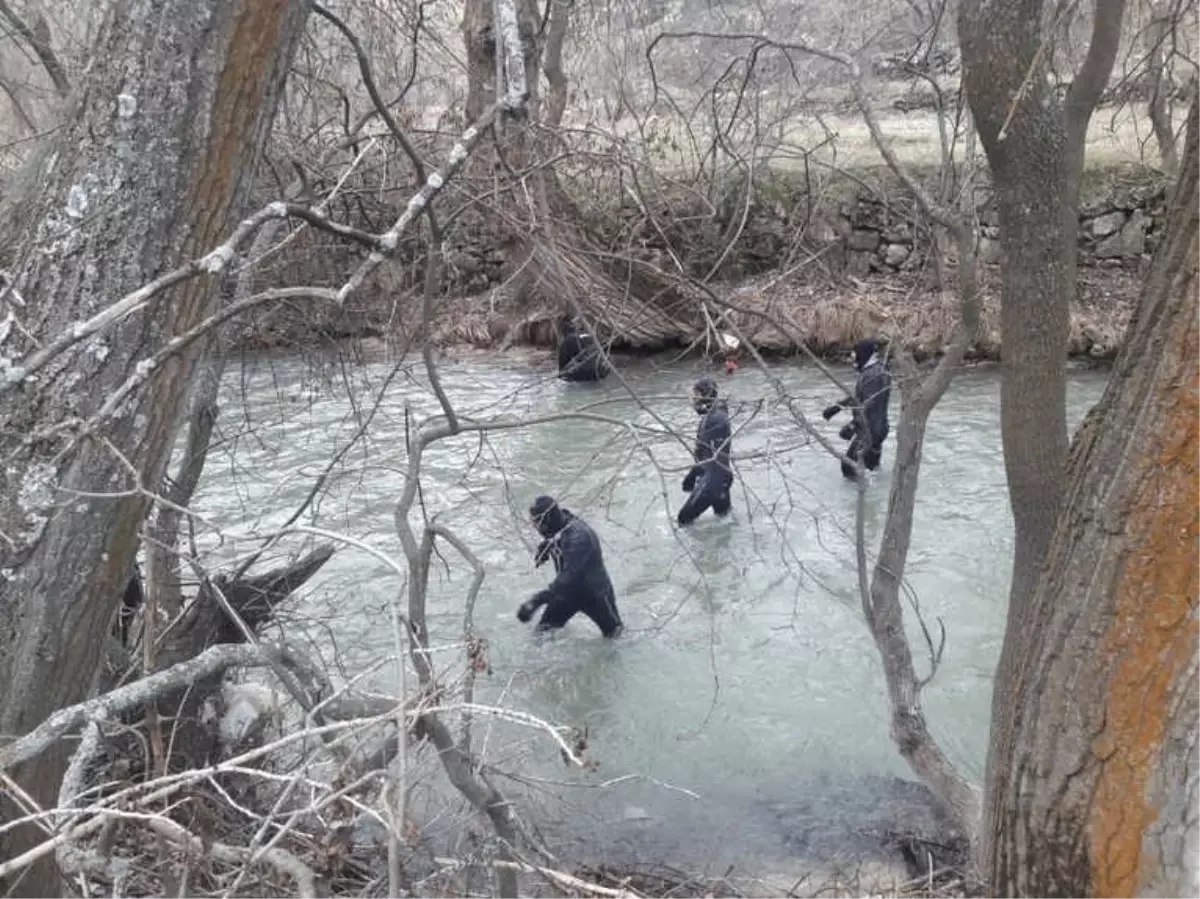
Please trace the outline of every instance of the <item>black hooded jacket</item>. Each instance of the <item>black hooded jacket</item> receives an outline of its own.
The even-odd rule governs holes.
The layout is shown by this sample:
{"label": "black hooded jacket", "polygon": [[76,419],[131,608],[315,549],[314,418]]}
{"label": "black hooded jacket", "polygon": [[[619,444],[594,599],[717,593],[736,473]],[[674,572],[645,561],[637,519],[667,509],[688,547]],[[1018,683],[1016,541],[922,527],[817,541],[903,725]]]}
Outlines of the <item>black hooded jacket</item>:
{"label": "black hooded jacket", "polygon": [[731,427],[726,400],[718,399],[702,415],[697,428],[696,442],[693,453],[696,463],[709,471],[718,466],[726,471],[730,471]]}
{"label": "black hooded jacket", "polygon": [[[726,401],[712,396],[698,410],[701,416],[697,428],[696,440],[693,452],[694,464],[685,481],[685,490],[700,476],[713,479],[714,483],[733,480],[730,462],[731,446],[731,426]],[[715,383],[711,388],[715,394]]]}
{"label": "black hooded jacket", "polygon": [[890,433],[888,409],[890,395],[890,375],[883,361],[876,358],[861,371],[855,389],[855,400],[863,409],[873,446],[879,447]]}
{"label": "black hooded jacket", "polygon": [[[829,418],[843,407],[861,406],[867,424],[871,445],[875,447],[881,446],[889,433],[889,409],[891,378],[884,361],[877,356],[874,341],[864,340],[855,345],[856,367],[859,371],[853,395],[826,409],[825,418]],[[860,424],[856,415],[852,427],[856,433]]]}
{"label": "black hooded jacket", "polygon": [[582,594],[609,599],[615,596],[614,589],[605,567],[600,542],[592,528],[584,521],[551,500],[534,506],[538,529],[544,538],[535,555],[535,564],[539,565],[550,558],[555,564],[556,577],[542,593],[558,598],[567,598]]}
{"label": "black hooded jacket", "polygon": [[569,381],[590,381],[601,380],[609,374],[609,366],[599,345],[592,335],[581,331],[571,321],[561,322],[557,351],[557,358],[559,377]]}

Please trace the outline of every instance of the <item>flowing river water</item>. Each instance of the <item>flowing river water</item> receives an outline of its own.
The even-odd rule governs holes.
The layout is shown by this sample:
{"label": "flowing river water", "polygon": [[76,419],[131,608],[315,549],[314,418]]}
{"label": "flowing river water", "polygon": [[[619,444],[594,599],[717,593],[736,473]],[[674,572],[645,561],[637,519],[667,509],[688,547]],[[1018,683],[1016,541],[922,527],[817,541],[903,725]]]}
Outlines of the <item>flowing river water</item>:
{"label": "flowing river water", "polygon": [[[834,440],[845,415],[826,424],[818,414],[839,392],[815,366],[779,363],[766,375],[750,367],[719,381],[733,413],[737,462],[733,513],[723,522],[707,514],[686,532],[673,524],[697,418],[686,400],[698,365],[658,359],[628,360],[600,386],[557,382],[547,353],[525,357],[473,356],[439,364],[446,391],[459,412],[476,417],[565,416],[536,426],[454,437],[428,449],[421,477],[421,503],[467,542],[487,571],[474,611],[475,631],[487,640],[491,673],[478,677],[476,699],[587,729],[587,754],[600,764],[594,771],[568,769],[546,734],[510,723],[476,721],[475,748],[507,775],[496,778],[556,850],[624,862],[662,861],[712,874],[854,855],[882,832],[911,822],[912,777],[889,738],[883,672],[858,608],[853,540],[855,491],[820,445],[808,441],[780,398],[780,388]],[[219,429],[224,452],[211,456],[196,508],[224,537],[201,537],[216,560],[252,548],[246,537],[276,527],[300,504],[329,462],[342,453],[309,520],[403,559],[391,516],[404,484],[406,432],[437,408],[421,367],[410,362],[395,371],[376,409],[371,408],[395,364],[376,361],[315,372],[301,361],[260,358],[227,374]],[[923,695],[926,712],[940,744],[970,778],[982,779],[993,671],[1003,635],[1012,530],[1000,443],[998,370],[983,368],[960,373],[929,422],[906,581],[935,635],[939,618],[947,631],[942,667]],[[405,588],[397,570],[358,549],[343,547],[287,609],[289,637],[303,631],[343,679],[372,668],[365,682],[395,691],[394,644],[388,604]],[[604,641],[583,615],[552,640],[539,641],[514,617],[518,604],[550,579],[549,565],[535,570],[526,510],[534,494],[551,493],[598,530],[627,631],[618,641]],[[430,584],[429,625],[443,670],[462,671],[461,633],[470,568],[444,545]],[[886,512],[892,440],[866,497],[866,535],[873,552]],[[1106,374],[1078,370],[1069,376],[1069,419],[1072,429],[1103,390]],[[910,606],[905,616],[920,672],[929,664]],[[577,409],[612,420],[568,418]],[[900,397],[893,391],[892,422],[898,421]]]}

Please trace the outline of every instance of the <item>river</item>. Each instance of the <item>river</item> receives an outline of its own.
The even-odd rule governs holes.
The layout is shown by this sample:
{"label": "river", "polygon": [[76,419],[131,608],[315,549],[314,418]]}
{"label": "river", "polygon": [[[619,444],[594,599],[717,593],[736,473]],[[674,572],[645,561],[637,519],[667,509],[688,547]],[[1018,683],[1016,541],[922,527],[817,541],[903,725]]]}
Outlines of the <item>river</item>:
{"label": "river", "polygon": [[[582,409],[631,425],[565,418],[533,427],[452,438],[429,449],[422,476],[422,502],[470,545],[488,571],[474,612],[476,631],[487,640],[491,674],[479,678],[476,698],[587,729],[588,754],[600,764],[593,771],[568,770],[545,734],[511,724],[478,725],[477,747],[507,776],[497,780],[555,848],[627,862],[663,861],[709,872],[843,856],[859,836],[903,825],[906,769],[890,740],[881,666],[858,609],[852,536],[855,492],[823,449],[807,441],[778,398],[780,386],[835,440],[842,418],[826,425],[818,413],[838,392],[815,366],[776,364],[768,376],[750,367],[719,380],[734,417],[737,464],[733,514],[723,522],[707,514],[685,533],[673,525],[696,419],[686,400],[697,364],[629,359],[601,386],[557,382],[546,354],[527,357],[467,357],[440,365],[446,391],[458,410],[476,417],[552,416]],[[1012,533],[999,434],[999,381],[994,367],[961,372],[930,420],[906,579],[933,629],[940,617],[948,634],[941,669],[923,698],[937,740],[969,776],[981,780],[986,748],[991,678],[1002,640]],[[211,531],[200,536],[215,560],[249,548],[243,537],[275,527],[304,499],[315,479],[358,431],[394,365],[379,361],[314,369],[297,360],[259,358],[230,373],[224,386],[221,449],[210,458],[196,510],[225,536],[219,547]],[[410,362],[396,372],[363,436],[333,470],[312,522],[356,537],[402,560],[391,516],[404,482],[406,429],[436,408],[421,368]],[[598,530],[627,630],[617,642],[606,642],[583,615],[552,640],[536,642],[514,609],[552,575],[532,566],[533,535],[524,510],[541,491],[553,494]],[[396,571],[358,549],[342,549],[288,609],[289,635],[301,634],[348,678],[393,653],[387,603],[404,588]],[[431,587],[430,626],[435,644],[450,645],[460,637],[469,568],[446,546]],[[892,457],[890,442],[868,488],[866,531],[874,547],[885,515]],[[1072,372],[1067,403],[1072,428],[1104,389],[1104,372]],[[910,609],[905,611],[920,672],[929,666]],[[375,668],[367,681],[394,690],[394,668]],[[461,651],[440,652],[439,666],[461,670]]]}

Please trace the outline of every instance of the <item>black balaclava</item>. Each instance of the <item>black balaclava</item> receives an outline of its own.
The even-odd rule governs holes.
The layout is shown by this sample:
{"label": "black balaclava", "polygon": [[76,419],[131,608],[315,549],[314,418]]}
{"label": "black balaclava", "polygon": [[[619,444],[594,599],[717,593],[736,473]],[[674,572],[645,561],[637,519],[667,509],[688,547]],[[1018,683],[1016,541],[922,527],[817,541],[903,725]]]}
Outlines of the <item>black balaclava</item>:
{"label": "black balaclava", "polygon": [[565,526],[566,520],[561,509],[553,498],[547,495],[539,495],[534,500],[529,509],[530,517],[540,533],[545,537],[551,537]]}
{"label": "black balaclava", "polygon": [[876,352],[876,344],[874,340],[870,339],[864,339],[857,342],[854,347],[855,368],[861,371]]}
{"label": "black balaclava", "polygon": [[718,388],[716,382],[711,377],[705,376],[698,379],[693,386],[693,406],[698,414],[704,414],[711,408],[718,395]]}

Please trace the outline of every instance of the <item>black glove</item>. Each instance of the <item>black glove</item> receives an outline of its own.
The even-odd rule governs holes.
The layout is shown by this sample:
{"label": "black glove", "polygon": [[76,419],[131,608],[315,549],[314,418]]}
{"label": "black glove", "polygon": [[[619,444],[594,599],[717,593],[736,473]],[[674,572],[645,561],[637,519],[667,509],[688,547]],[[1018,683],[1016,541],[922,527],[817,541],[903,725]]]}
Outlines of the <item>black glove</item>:
{"label": "black glove", "polygon": [[539,605],[535,599],[530,599],[521,605],[517,612],[517,618],[523,623],[529,622]]}
{"label": "black glove", "polygon": [[543,539],[538,546],[535,552],[535,567],[538,567],[549,559],[550,555],[550,541],[547,539]]}
{"label": "black glove", "polygon": [[824,409],[822,413],[823,418],[827,421],[830,420],[841,411],[841,406],[838,404],[832,404]]}
{"label": "black glove", "polygon": [[682,484],[682,488],[683,492],[690,493],[694,488],[697,475],[695,466],[693,467],[684,478]]}
{"label": "black glove", "polygon": [[839,437],[844,440],[851,440],[855,435],[855,428],[853,424],[846,424],[839,432]]}

